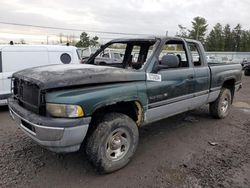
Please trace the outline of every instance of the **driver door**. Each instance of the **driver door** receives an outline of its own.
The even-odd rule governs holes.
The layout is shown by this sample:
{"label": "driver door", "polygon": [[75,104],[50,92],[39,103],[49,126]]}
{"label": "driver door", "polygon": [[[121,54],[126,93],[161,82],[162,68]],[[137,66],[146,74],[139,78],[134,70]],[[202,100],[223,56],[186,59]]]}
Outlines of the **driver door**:
{"label": "driver door", "polygon": [[186,111],[191,104],[190,99],[194,98],[193,97],[194,87],[194,69],[190,64],[188,60],[184,43],[181,41],[168,41],[164,46],[158,60],[159,66],[161,63],[161,58],[165,55],[170,54],[174,56],[178,56],[179,62],[178,67],[161,69],[155,74],[161,79],[155,80],[151,80],[147,79],[147,86],[149,106],[148,107],[147,120],[150,122],[156,121],[161,119],[164,117],[168,117],[175,114]]}

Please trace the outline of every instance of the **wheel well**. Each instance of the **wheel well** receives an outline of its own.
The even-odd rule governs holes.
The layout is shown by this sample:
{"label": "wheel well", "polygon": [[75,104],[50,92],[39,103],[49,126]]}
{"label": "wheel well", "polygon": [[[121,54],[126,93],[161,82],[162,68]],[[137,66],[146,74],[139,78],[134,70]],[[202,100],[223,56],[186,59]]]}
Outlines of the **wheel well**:
{"label": "wheel well", "polygon": [[229,89],[231,93],[232,97],[232,103],[233,101],[235,89],[235,80],[233,79],[229,79],[231,80],[228,80],[224,82],[222,87],[225,88]]}
{"label": "wheel well", "polygon": [[140,102],[136,101],[130,101],[126,102],[120,102],[110,105],[105,106],[100,108],[96,110],[95,111],[92,116],[92,120],[94,121],[102,119],[102,117],[106,114],[111,112],[115,112],[122,113],[128,116],[136,122],[137,126],[139,126],[143,123],[144,117],[144,113],[143,108]]}

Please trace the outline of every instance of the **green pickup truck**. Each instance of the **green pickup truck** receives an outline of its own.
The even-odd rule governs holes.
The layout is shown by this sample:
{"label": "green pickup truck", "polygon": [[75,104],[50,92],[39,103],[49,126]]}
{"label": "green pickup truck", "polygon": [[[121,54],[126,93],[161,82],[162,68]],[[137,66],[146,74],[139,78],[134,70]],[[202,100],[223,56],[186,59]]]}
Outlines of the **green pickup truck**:
{"label": "green pickup truck", "polygon": [[[82,145],[91,163],[102,173],[109,173],[124,167],[130,160],[135,153],[139,139],[138,127],[202,106],[200,105],[209,104],[211,115],[216,118],[225,118],[228,114],[235,92],[241,88],[242,66],[238,64],[208,64],[203,47],[200,42],[194,40],[172,37],[145,37],[113,40],[104,45],[92,55],[83,64],[57,65],[44,66],[23,70],[13,74],[12,85],[13,94],[8,100],[10,114],[20,128],[38,144],[54,152],[74,152],[79,150]],[[115,47],[123,50],[122,61],[111,63],[107,65],[97,65],[96,58],[106,49]]]}

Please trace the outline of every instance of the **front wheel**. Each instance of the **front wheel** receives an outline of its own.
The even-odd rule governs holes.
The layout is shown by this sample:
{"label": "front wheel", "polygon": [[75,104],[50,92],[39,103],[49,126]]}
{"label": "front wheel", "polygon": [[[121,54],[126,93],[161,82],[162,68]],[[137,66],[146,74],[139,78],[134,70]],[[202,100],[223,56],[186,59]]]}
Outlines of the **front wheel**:
{"label": "front wheel", "polygon": [[131,118],[126,115],[118,113],[109,113],[104,116],[103,120],[99,123],[94,131],[91,136],[90,136],[86,146],[86,153],[91,163],[96,167],[99,172],[104,173],[109,173],[117,170],[125,166],[129,162],[131,158],[134,154],[137,148],[139,137],[138,129],[136,124]]}
{"label": "front wheel", "polygon": [[224,118],[228,115],[229,111],[232,101],[232,97],[231,92],[230,90],[226,88],[222,88],[220,93],[218,97],[214,102],[210,103],[209,110],[210,110],[210,114],[214,117],[219,119],[223,119]]}

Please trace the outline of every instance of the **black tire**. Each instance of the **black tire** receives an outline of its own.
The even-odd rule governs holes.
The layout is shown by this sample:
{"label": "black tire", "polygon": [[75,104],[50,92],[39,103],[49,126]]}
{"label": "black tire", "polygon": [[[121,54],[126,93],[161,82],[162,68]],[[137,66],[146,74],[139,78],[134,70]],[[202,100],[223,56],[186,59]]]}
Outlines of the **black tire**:
{"label": "black tire", "polygon": [[232,101],[232,95],[230,90],[226,88],[222,88],[220,93],[218,97],[214,102],[210,103],[209,110],[210,110],[210,114],[214,117],[219,119],[223,119],[224,118],[228,115],[229,111]]}
{"label": "black tire", "polygon": [[250,76],[250,70],[249,69],[245,69],[244,74],[246,76]]}
{"label": "black tire", "polygon": [[99,65],[103,65],[104,66],[108,64],[105,62],[100,62]]}
{"label": "black tire", "polygon": [[102,121],[98,124],[96,128],[90,136],[87,142],[86,148],[86,152],[87,156],[90,161],[96,168],[100,173],[110,173],[119,169],[125,166],[129,162],[131,158],[134,154],[137,148],[139,137],[138,129],[136,124],[131,118],[126,115],[119,113],[108,113],[103,117]]}

